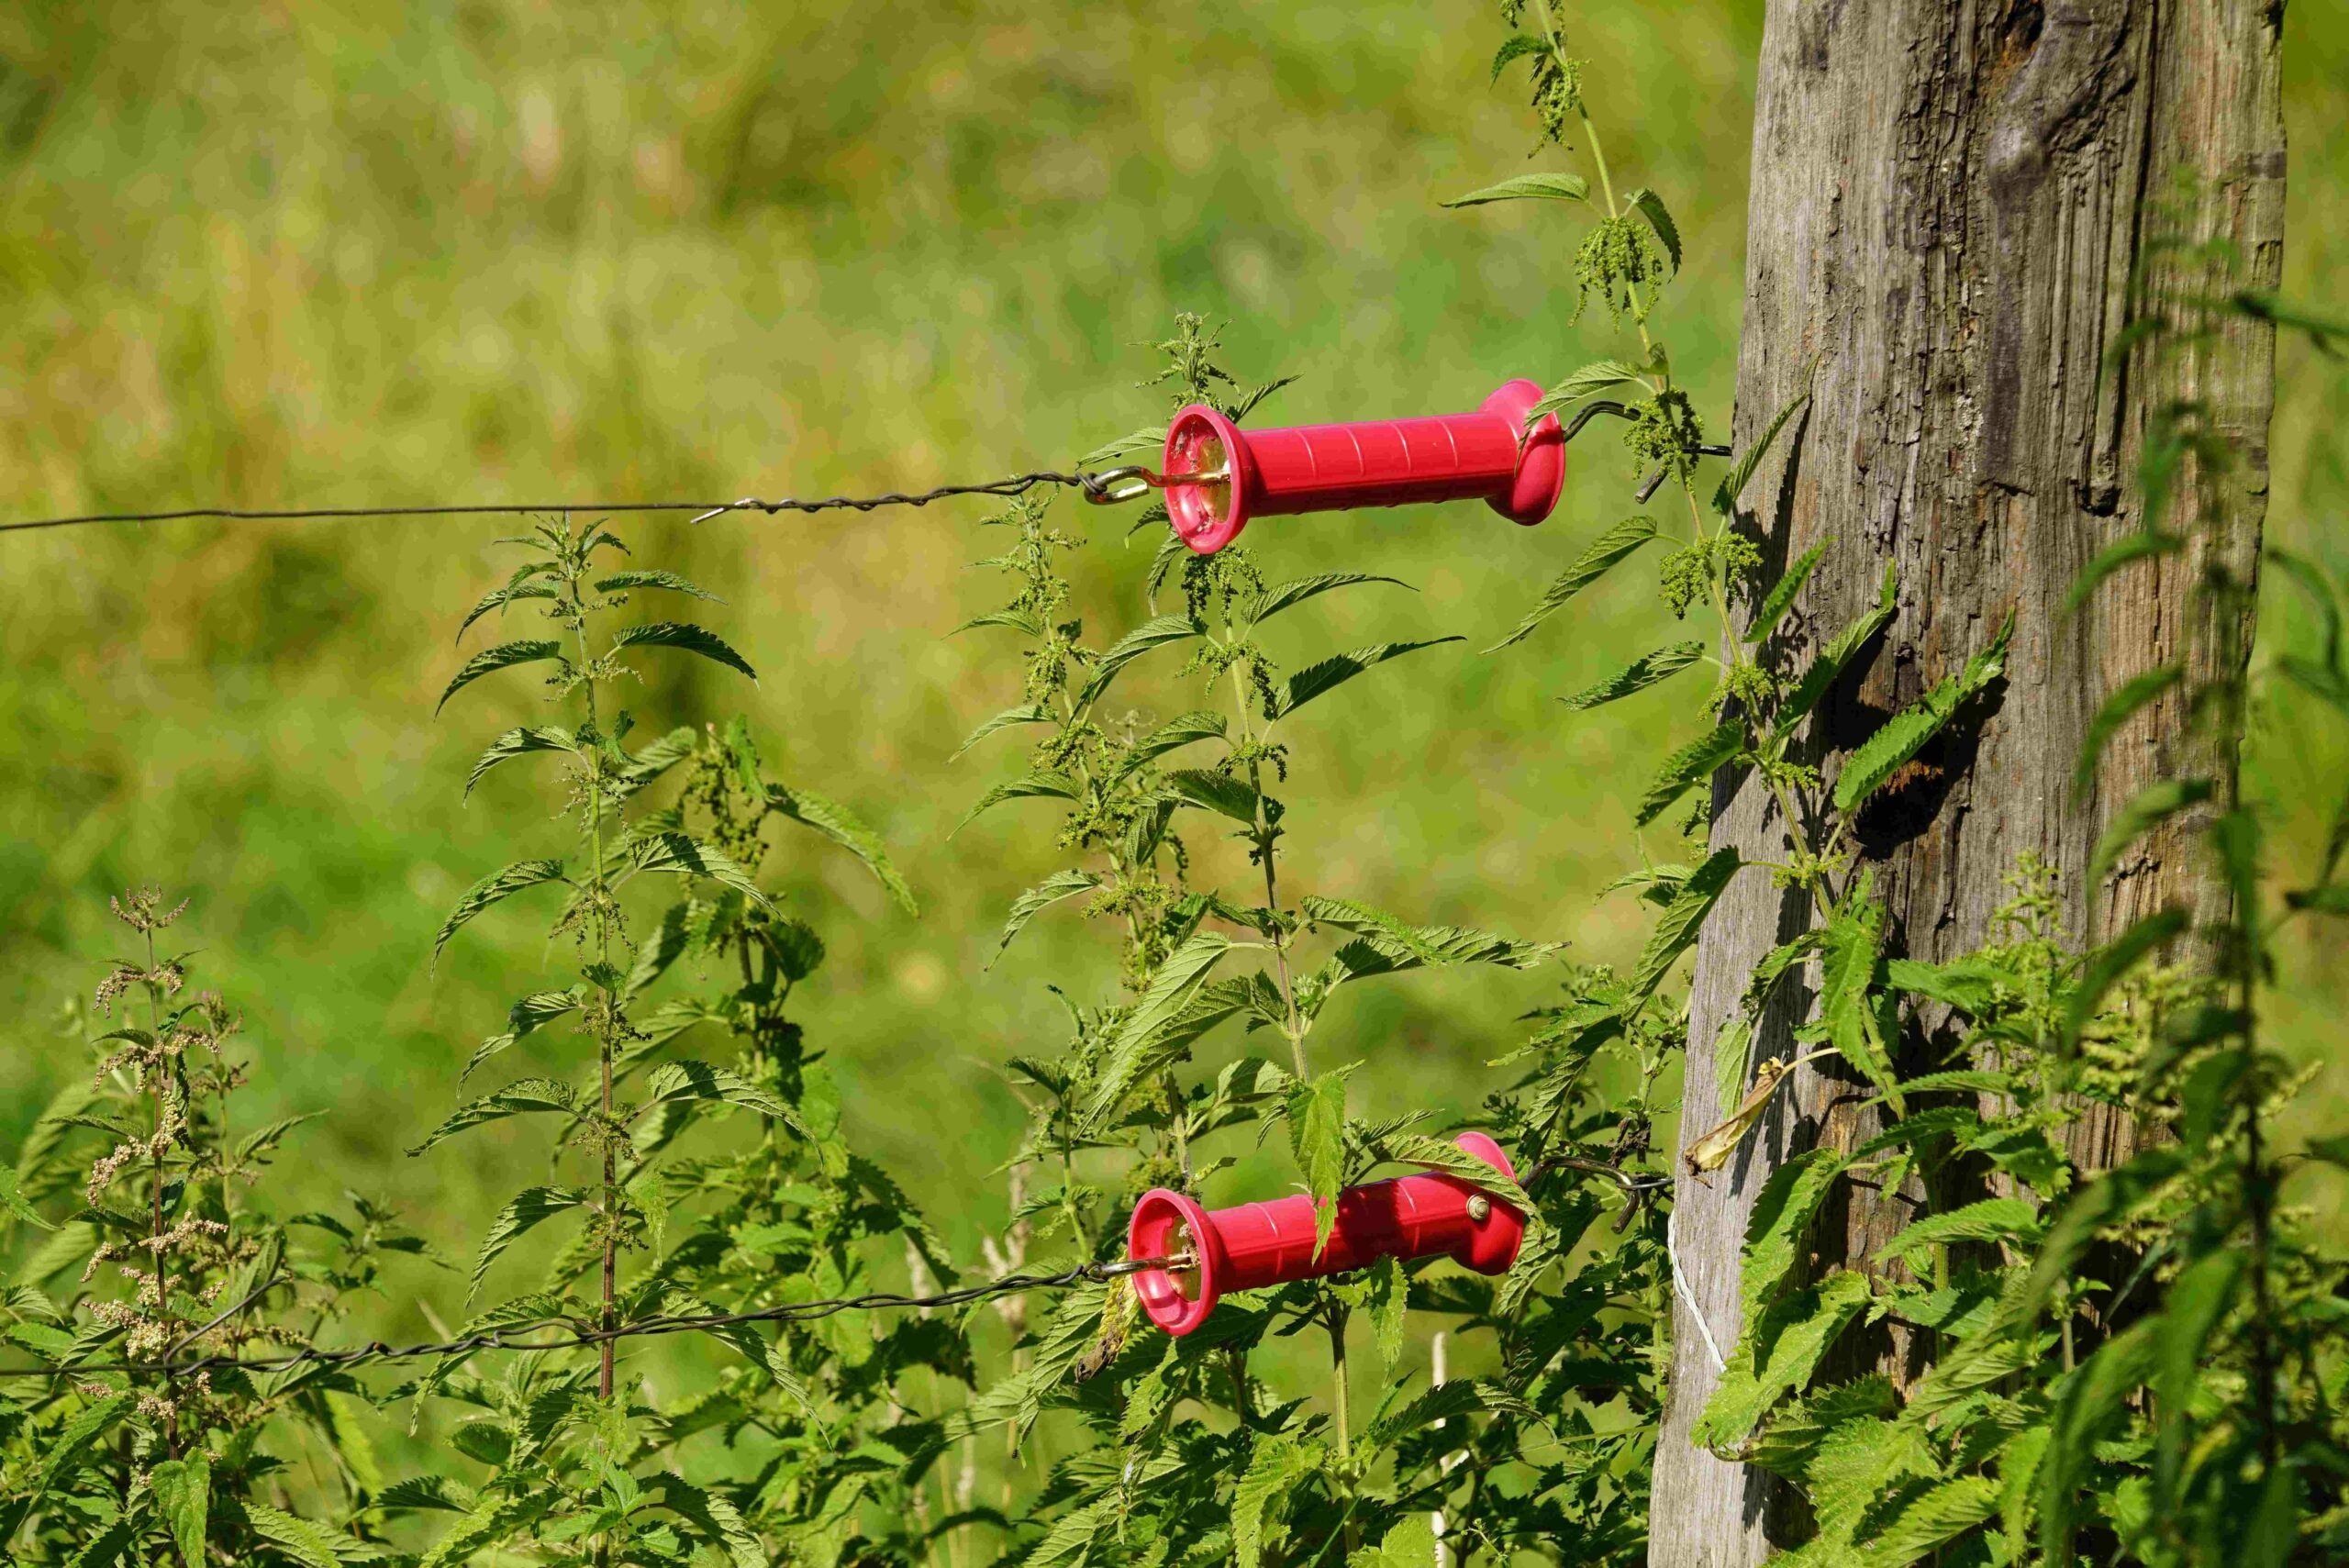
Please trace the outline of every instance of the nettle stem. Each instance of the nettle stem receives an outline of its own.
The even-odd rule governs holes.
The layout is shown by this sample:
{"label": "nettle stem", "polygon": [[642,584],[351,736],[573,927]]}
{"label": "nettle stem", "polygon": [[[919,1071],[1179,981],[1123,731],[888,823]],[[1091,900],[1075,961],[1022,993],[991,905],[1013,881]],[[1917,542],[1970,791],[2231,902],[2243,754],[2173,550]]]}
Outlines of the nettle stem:
{"label": "nettle stem", "polygon": [[[609,974],[609,940],[602,824],[603,763],[594,662],[587,639],[588,612],[584,596],[584,557],[574,565],[569,585],[575,609],[574,629],[581,664],[585,726],[597,743],[585,748],[586,786],[590,854],[587,880],[599,975],[594,983],[605,995],[595,1028],[598,1053],[599,1095],[600,1203],[603,1235],[600,1262],[599,1325],[607,1331],[616,1327],[616,1276],[617,1172],[612,1133],[614,1105],[614,1036],[618,1000],[601,977]],[[615,1344],[607,1339],[599,1345],[598,1395],[608,1403],[615,1390]]]}
{"label": "nettle stem", "polygon": [[[1279,914],[1275,858],[1276,835],[1269,820],[1262,787],[1262,767],[1252,748],[1258,738],[1252,731],[1243,662],[1235,660],[1230,668],[1241,748],[1249,753],[1248,778],[1253,798],[1252,841],[1264,872],[1269,940],[1273,950],[1277,987],[1284,1005],[1285,1030],[1291,1045],[1294,1072],[1300,1080],[1310,1079],[1311,1073],[1303,1023],[1297,1007],[1287,958],[1288,936]],[[1268,720],[1264,734],[1269,736],[1271,724]]]}

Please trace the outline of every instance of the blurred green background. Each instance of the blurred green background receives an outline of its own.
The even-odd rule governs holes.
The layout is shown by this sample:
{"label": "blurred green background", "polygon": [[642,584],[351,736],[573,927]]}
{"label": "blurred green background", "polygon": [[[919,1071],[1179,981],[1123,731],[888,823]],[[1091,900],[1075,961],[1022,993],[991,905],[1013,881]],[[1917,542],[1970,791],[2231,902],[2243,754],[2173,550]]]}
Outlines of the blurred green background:
{"label": "blurred green background", "polygon": [[[1145,350],[1180,307],[1228,322],[1228,359],[1243,376],[1301,375],[1267,412],[1305,419],[1465,407],[1508,374],[1545,378],[1615,347],[1603,318],[1569,322],[1576,213],[1541,203],[1445,213],[1437,198],[1522,169],[1533,139],[1516,93],[1486,85],[1497,29],[1486,5],[554,5],[444,0],[405,6],[15,4],[0,22],[0,516],[171,505],[854,493],[1056,465],[1163,412]],[[462,772],[488,735],[535,712],[530,681],[493,684],[433,717],[462,609],[506,569],[495,521],[91,529],[0,539],[0,1138],[14,1138],[83,1055],[51,1023],[118,948],[106,895],[138,881],[188,894],[201,978],[246,1009],[265,1101],[332,1114],[301,1131],[282,1172],[288,1208],[362,1188],[462,1252],[502,1195],[540,1174],[535,1132],[402,1157],[455,1097],[455,1070],[549,958],[530,909],[481,920],[432,972],[429,935],[459,892],[495,863],[562,848],[520,768],[461,803]],[[831,940],[806,1020],[841,1064],[852,1123],[968,1253],[1005,1210],[995,1167],[1019,1121],[993,1064],[1060,1037],[1049,979],[1097,996],[1114,984],[1107,943],[1063,912],[985,971],[1007,901],[1056,864],[1043,815],[1008,808],[950,840],[952,823],[1015,761],[1009,738],[950,764],[961,736],[1018,691],[1006,641],[945,633],[996,599],[975,502],[918,512],[626,524],[638,551],[727,594],[704,617],[760,667],[759,687],[667,665],[639,705],[650,718],[746,706],[785,774],[855,805],[885,834],[926,906],[907,919],[843,857],[785,840],[789,897]],[[1475,655],[1625,495],[1630,460],[1604,438],[1584,444],[1560,515],[1531,531],[1466,506],[1296,521],[1250,536],[1271,573],[1345,567],[1397,573],[1424,591],[1330,596],[1283,622],[1284,655],[1458,630],[1473,639],[1369,677],[1297,723],[1287,885],[1625,957],[1642,908],[1593,894],[1640,857],[1625,803],[1687,704],[1665,695],[1568,722],[1551,699],[1653,641],[1652,578],[1629,572],[1510,656]],[[1602,6],[1573,25],[1620,182],[1664,192],[1687,239],[1689,262],[1657,321],[1713,429],[1725,429],[1733,379],[1758,5],[1662,3]],[[1320,1061],[1362,1053],[1372,1102],[1473,1107],[1547,976],[1487,973],[1366,988],[1319,1037]],[[2293,161],[2287,289],[2333,305],[2349,272],[2349,17],[2307,5],[2287,13]],[[2274,443],[2273,536],[2348,566],[2341,373],[2290,346]],[[1063,500],[1096,642],[1137,619],[1148,542],[1123,544],[1124,517]],[[2289,715],[2256,773],[2288,834],[2314,831],[2300,798],[2341,784],[2343,737]],[[2281,1024],[2312,1062],[2330,1060],[2344,998],[2338,946],[2302,951]],[[2349,1078],[2332,1070],[2297,1105],[2337,1127]],[[1165,714],[1191,706],[1172,684],[1134,687]],[[556,1034],[516,1063],[562,1064]]]}

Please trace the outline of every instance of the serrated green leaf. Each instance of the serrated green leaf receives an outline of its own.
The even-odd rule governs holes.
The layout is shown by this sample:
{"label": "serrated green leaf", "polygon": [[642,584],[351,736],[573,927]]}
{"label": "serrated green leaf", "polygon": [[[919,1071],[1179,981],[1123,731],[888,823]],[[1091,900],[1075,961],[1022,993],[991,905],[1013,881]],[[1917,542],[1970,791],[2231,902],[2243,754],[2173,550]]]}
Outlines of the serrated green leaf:
{"label": "serrated green leaf", "polygon": [[1801,1258],[1804,1234],[1850,1163],[1850,1157],[1836,1150],[1819,1148],[1793,1156],[1772,1173],[1756,1197],[1748,1221],[1741,1269],[1741,1295],[1749,1315],[1777,1296]]}
{"label": "serrated green leaf", "polygon": [[406,1151],[412,1157],[417,1156],[456,1133],[514,1115],[551,1112],[575,1113],[579,1106],[576,1094],[567,1085],[547,1077],[518,1080],[492,1094],[477,1098],[454,1111],[422,1142]]}
{"label": "serrated green leaf", "polygon": [[1634,366],[1612,359],[1598,361],[1582,366],[1545,391],[1526,415],[1523,424],[1529,429],[1548,415],[1557,413],[1597,394],[1620,385],[1639,381],[1642,373]]}
{"label": "serrated green leaf", "polygon": [[696,585],[674,573],[662,570],[629,570],[596,581],[595,587],[599,593],[609,594],[635,589],[657,589],[678,592],[697,599],[718,603],[725,602],[721,597]]}
{"label": "serrated green leaf", "polygon": [[1230,1505],[1231,1546],[1235,1568],[1259,1568],[1283,1512],[1282,1503],[1296,1485],[1322,1471],[1325,1452],[1320,1444],[1287,1436],[1259,1436],[1253,1444],[1247,1467],[1233,1485]]}
{"label": "serrated green leaf", "polygon": [[1625,211],[1635,211],[1647,220],[1664,247],[1675,274],[1682,265],[1681,240],[1675,225],[1661,198],[1651,189],[1641,186],[1623,198]]}
{"label": "serrated green leaf", "polygon": [[1733,876],[1744,863],[1735,849],[1716,851],[1687,878],[1657,921],[1645,946],[1633,976],[1625,1010],[1627,1014],[1653,994],[1675,961],[1697,942],[1704,922]]}
{"label": "serrated green leaf", "polygon": [[1537,604],[1508,636],[1484,651],[1493,653],[1524,639],[1548,617],[1647,542],[1658,537],[1655,523],[1644,516],[1634,516],[1610,527],[1593,539],[1573,564],[1546,588]]}
{"label": "serrated green leaf", "polygon": [[1216,966],[1236,944],[1212,931],[1197,931],[1162,962],[1136,1003],[1105,1046],[1100,1078],[1084,1110],[1084,1124],[1096,1127],[1114,1113],[1134,1084],[1163,1066],[1157,1053]]}
{"label": "serrated green leaf", "polygon": [[918,906],[908,884],[891,861],[882,839],[845,807],[811,791],[773,784],[766,788],[768,808],[818,833],[852,852],[883,887],[892,900],[908,915],[918,915]]}
{"label": "serrated green leaf", "polygon": [[1569,712],[1586,711],[1638,694],[1703,658],[1703,644],[1691,640],[1653,651],[1630,665],[1577,694],[1559,699]]}
{"label": "serrated green leaf", "polygon": [[1496,1384],[1482,1380],[1455,1380],[1432,1388],[1401,1407],[1369,1423],[1363,1433],[1362,1443],[1374,1450],[1383,1448],[1409,1432],[1480,1411],[1515,1415],[1522,1418],[1537,1418],[1535,1411],[1524,1399]]}
{"label": "serrated green leaf", "polygon": [[1407,587],[1411,585],[1391,576],[1355,573],[1328,573],[1291,580],[1266,588],[1249,605],[1241,618],[1241,625],[1252,628],[1320,594],[1353,585],[1375,583]]}
{"label": "serrated green leaf", "polygon": [[463,664],[436,702],[436,714],[457,691],[487,675],[500,670],[535,662],[552,661],[563,663],[559,642],[546,639],[527,639],[500,644],[473,656]]}
{"label": "serrated green leaf", "polygon": [[1743,749],[1744,734],[1742,725],[1727,721],[1672,753],[1640,799],[1635,821],[1643,828],[1679,800],[1687,791],[1735,760]]}
{"label": "serrated green leaf", "polygon": [[516,1240],[547,1219],[584,1205],[586,1195],[579,1189],[540,1185],[528,1188],[518,1194],[496,1214],[477,1254],[470,1277],[468,1302],[477,1294],[488,1269]]}
{"label": "serrated green leaf", "polygon": [[996,806],[1021,798],[1054,798],[1074,802],[1081,798],[1078,784],[1066,775],[1044,770],[1037,770],[990,789],[962,818],[948,837],[952,837],[981,815]]}
{"label": "serrated green leaf", "polygon": [[1774,716],[1774,734],[1782,740],[1814,709],[1847,665],[1891,618],[1897,609],[1897,569],[1887,562],[1876,604],[1846,626],[1818,653]]}
{"label": "serrated green leaf", "polygon": [[201,1565],[207,1560],[205,1547],[210,1496],[210,1468],[207,1457],[198,1454],[188,1458],[169,1460],[155,1465],[150,1473],[149,1485],[163,1524],[184,1563]]}
{"label": "serrated green leaf", "polygon": [[1786,616],[1833,539],[1831,535],[1814,545],[1790,564],[1759,606],[1743,637],[1748,645],[1760,644]]}
{"label": "serrated green leaf", "polygon": [[1536,172],[1520,175],[1440,203],[1448,209],[1511,200],[1536,199],[1587,201],[1587,183],[1583,177],[1568,173]]}
{"label": "serrated green leaf", "polygon": [[519,727],[501,734],[474,763],[466,779],[463,794],[469,796],[473,789],[487,773],[504,762],[536,751],[576,754],[575,742],[570,732],[558,727]]}
{"label": "serrated green leaf", "polygon": [[248,1496],[240,1500],[239,1506],[255,1532],[276,1546],[285,1556],[307,1568],[340,1568],[340,1543],[358,1543],[319,1523],[294,1516]]}
{"label": "serrated green leaf", "polygon": [[2016,1197],[1993,1197],[1924,1217],[1911,1223],[1877,1251],[1879,1262],[1911,1262],[1931,1247],[1963,1241],[2018,1240],[2027,1244],[2035,1240],[2044,1228],[2037,1208],[2027,1200]]}
{"label": "serrated green leaf", "polygon": [[472,608],[461,622],[455,639],[460,641],[470,627],[489,612],[518,600],[552,600],[558,596],[555,586],[536,580],[550,571],[545,565],[532,562],[518,567],[507,583],[484,595]]}
{"label": "serrated green leaf", "polygon": [[1314,1204],[1315,1226],[1314,1257],[1319,1259],[1335,1223],[1335,1202],[1343,1176],[1346,1082],[1353,1069],[1349,1065],[1293,1086],[1285,1109],[1292,1151]]}
{"label": "serrated green leaf", "polygon": [[1866,1275],[1849,1270],[1834,1273],[1818,1285],[1782,1296],[1749,1311],[1746,1327],[1727,1357],[1728,1364],[1691,1437],[1718,1454],[1733,1453],[1785,1394],[1808,1385],[1830,1349],[1871,1297]]}
{"label": "serrated green leaf", "polygon": [[56,1227],[41,1216],[23,1195],[18,1176],[13,1169],[0,1166],[0,1211],[44,1230],[54,1230]]}
{"label": "serrated green leaf", "polygon": [[756,673],[742,656],[718,637],[705,628],[686,623],[662,622],[645,624],[624,628],[614,637],[609,651],[616,652],[628,648],[671,648],[692,652],[757,680]]}
{"label": "serrated green leaf", "polygon": [[1212,711],[1201,710],[1181,715],[1131,745],[1120,763],[1120,776],[1128,774],[1180,748],[1210,739],[1219,740],[1228,738],[1228,722],[1222,715]]}
{"label": "serrated green leaf", "polygon": [[1445,926],[1416,926],[1359,902],[1308,894],[1299,906],[1313,924],[1357,933],[1388,962],[1376,972],[1387,973],[1418,967],[1442,967],[1467,963],[1490,963],[1516,969],[1531,969],[1561,949],[1564,944],[1526,942],[1472,929]]}
{"label": "serrated green leaf", "polygon": [[534,860],[512,863],[479,882],[463,895],[438,932],[432,946],[435,962],[452,935],[480,913],[516,893],[550,883],[567,883],[562,861]]}
{"label": "serrated green leaf", "polygon": [[2006,654],[2015,622],[2010,615],[1988,647],[1970,657],[1959,672],[1943,680],[1920,701],[1894,715],[1851,752],[1837,778],[1832,797],[1837,810],[1849,813],[1877,789],[1951,720],[1962,706],[2004,673]]}
{"label": "serrated green leaf", "polygon": [[1133,661],[1155,650],[1204,636],[1204,628],[1186,614],[1156,617],[1123,636],[1098,658],[1077,698],[1080,706],[1088,706],[1101,696],[1120,672]]}
{"label": "serrated green leaf", "polygon": [[1244,825],[1253,826],[1260,798],[1258,791],[1243,779],[1208,770],[1183,770],[1172,771],[1164,776],[1165,792],[1183,803],[1205,808]]}
{"label": "serrated green leaf", "polygon": [[1718,485],[1712,503],[1715,512],[1725,517],[1734,516],[1736,505],[1758,467],[1795,414],[1804,407],[1811,398],[1810,385],[1817,363],[1815,359],[1801,375],[1801,389],[1776,411],[1760,436],[1735,462]]}
{"label": "serrated green leaf", "polygon": [[1286,718],[1308,702],[1379,664],[1424,649],[1462,640],[1457,635],[1416,641],[1393,641],[1359,648],[1305,667],[1291,674],[1275,705],[1275,718]]}
{"label": "serrated green leaf", "polygon": [[1100,886],[1101,879],[1094,873],[1078,870],[1063,870],[1047,878],[1042,884],[1021,894],[1014,902],[995,951],[985,967],[990,968],[1037,914],[1053,904]]}
{"label": "serrated green leaf", "polygon": [[637,840],[630,851],[631,868],[638,873],[704,878],[739,894],[751,904],[762,909],[772,909],[772,903],[745,869],[718,849],[683,832],[657,832]]}
{"label": "serrated green leaf", "polygon": [[1052,722],[1052,716],[1045,710],[1032,704],[1021,704],[1001,711],[984,721],[967,736],[950,760],[958,759],[984,740],[1008,728]]}

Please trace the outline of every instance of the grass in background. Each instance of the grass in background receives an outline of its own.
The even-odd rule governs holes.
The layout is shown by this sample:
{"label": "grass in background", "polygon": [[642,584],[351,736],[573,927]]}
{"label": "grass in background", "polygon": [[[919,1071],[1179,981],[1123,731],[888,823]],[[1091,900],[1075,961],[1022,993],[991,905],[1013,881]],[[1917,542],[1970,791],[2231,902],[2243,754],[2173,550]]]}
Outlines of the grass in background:
{"label": "grass in background", "polygon": [[[1364,4],[1183,14],[1085,3],[889,8],[482,4],[333,11],[29,4],[0,23],[0,515],[174,505],[805,494],[921,485],[1059,463],[1161,413],[1141,350],[1179,307],[1226,319],[1233,364],[1304,370],[1267,415],[1314,419],[1468,407],[1508,374],[1551,375],[1608,349],[1599,320],[1569,327],[1569,231],[1533,210],[1437,211],[1527,146],[1517,106],[1486,89],[1482,6]],[[445,1084],[544,955],[492,933],[429,973],[429,932],[484,865],[509,780],[468,811],[456,786],[489,717],[435,723],[429,704],[456,662],[446,606],[492,581],[494,522],[383,523],[25,535],[0,545],[0,721],[16,739],[0,781],[0,1130],[17,1132],[79,1054],[50,1046],[44,1022],[110,951],[104,895],[137,880],[190,892],[209,973],[244,1002],[281,1107],[335,1111],[299,1133],[288,1207],[350,1186],[385,1196],[452,1249],[535,1157],[491,1139],[477,1163],[400,1157],[443,1107]],[[967,1252],[1002,1206],[972,1181],[1008,1152],[1020,1118],[991,1066],[1059,1025],[1043,984],[1081,947],[1049,918],[1000,966],[982,973],[1006,903],[1050,865],[1034,820],[1006,810],[946,838],[996,764],[949,754],[1015,679],[1000,643],[941,636],[983,601],[976,504],[925,511],[627,527],[732,602],[707,618],[760,668],[784,768],[875,819],[926,906],[911,923],[848,869],[818,858],[790,892],[819,916],[833,954],[815,984],[859,1129]],[[1624,957],[1636,919],[1567,916],[1637,857],[1619,761],[1664,697],[1566,720],[1550,700],[1625,658],[1644,586],[1626,580],[1532,656],[1422,655],[1420,696],[1379,725],[1300,736],[1318,800],[1302,855],[1369,902]],[[1609,112],[1634,123],[1620,177],[1662,190],[1690,239],[1675,367],[1719,432],[1733,384],[1756,7],[1610,7],[1577,24]],[[1600,430],[1578,442],[1560,513],[1533,531],[1466,506],[1265,522],[1249,537],[1273,575],[1341,566],[1402,575],[1424,593],[1331,604],[1311,641],[1500,631],[1582,538],[1628,504],[1631,461]],[[1512,1018],[1545,994],[1541,977],[1460,976],[1385,992],[1333,1022],[1380,1100],[1475,1104]],[[2302,6],[2287,15],[2294,169],[2286,290],[2322,304],[2349,272],[2348,22]],[[2272,536],[2346,568],[2343,378],[2291,349],[2273,439]],[[1090,531],[1088,626],[1130,624],[1149,546],[1120,543],[1126,516],[1062,500],[1057,519]],[[2288,1027],[2321,1060],[2346,1000],[2340,951],[2310,953]],[[2296,733],[2264,766],[2338,781],[2349,742]],[[2341,1121],[2349,1078],[2336,1070],[2303,1105]]]}

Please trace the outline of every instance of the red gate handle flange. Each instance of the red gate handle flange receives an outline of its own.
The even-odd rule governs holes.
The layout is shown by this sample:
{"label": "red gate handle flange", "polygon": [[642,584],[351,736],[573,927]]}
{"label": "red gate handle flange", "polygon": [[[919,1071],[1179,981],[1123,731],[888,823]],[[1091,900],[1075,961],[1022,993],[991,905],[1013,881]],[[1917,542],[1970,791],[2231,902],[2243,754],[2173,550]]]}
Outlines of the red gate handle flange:
{"label": "red gate handle flange", "polygon": [[[1345,1189],[1337,1195],[1334,1225],[1318,1259],[1314,1254],[1315,1205],[1308,1194],[1208,1212],[1187,1195],[1161,1188],[1145,1193],[1132,1214],[1129,1234],[1130,1258],[1163,1261],[1188,1255],[1185,1267],[1145,1267],[1132,1277],[1146,1316],[1172,1335],[1183,1336],[1201,1326],[1223,1293],[1267,1286],[1362,1269],[1386,1255],[1407,1259],[1445,1254],[1479,1273],[1500,1274],[1516,1260],[1526,1218],[1510,1203],[1448,1173],[1426,1172]],[[1486,1134],[1471,1131],[1457,1136],[1455,1145],[1514,1182],[1514,1171],[1503,1150]]]}
{"label": "red gate handle flange", "polygon": [[[1505,384],[1469,414],[1245,431],[1204,404],[1183,407],[1170,424],[1163,459],[1169,509],[1176,534],[1197,554],[1212,554],[1231,541],[1254,517],[1480,497],[1505,517],[1529,527],[1546,518],[1561,494],[1564,473],[1563,432],[1555,415],[1546,416],[1526,434],[1525,418],[1542,395],[1536,382],[1519,378]],[[1221,474],[1219,480],[1182,484],[1185,475]]]}

